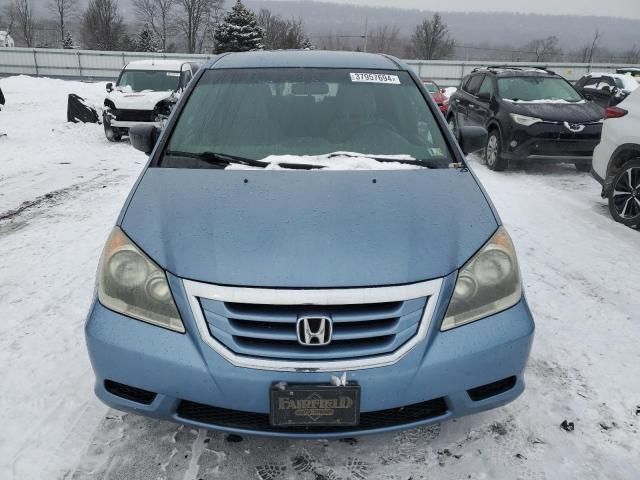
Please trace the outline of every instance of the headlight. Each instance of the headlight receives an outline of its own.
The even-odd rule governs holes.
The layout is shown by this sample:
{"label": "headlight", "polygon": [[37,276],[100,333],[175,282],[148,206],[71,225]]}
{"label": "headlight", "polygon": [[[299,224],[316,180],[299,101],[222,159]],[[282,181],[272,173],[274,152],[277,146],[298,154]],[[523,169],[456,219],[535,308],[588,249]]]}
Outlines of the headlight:
{"label": "headlight", "polygon": [[507,309],[518,303],[522,295],[521,281],[517,259],[511,239],[504,228],[500,227],[493,236],[478,253],[471,258],[460,271],[455,285],[454,292],[442,325],[441,330],[445,331],[480,319]]}
{"label": "headlight", "polygon": [[148,323],[169,329],[178,332],[184,333],[185,329],[181,320],[171,293],[164,271],[135,246],[132,242],[117,226],[110,235],[102,255],[98,271],[98,298],[101,304],[112,310]]}
{"label": "headlight", "polygon": [[534,124],[542,122],[543,120],[539,118],[531,117],[512,113],[510,115],[514,122],[518,123],[518,124],[526,126],[530,126]]}

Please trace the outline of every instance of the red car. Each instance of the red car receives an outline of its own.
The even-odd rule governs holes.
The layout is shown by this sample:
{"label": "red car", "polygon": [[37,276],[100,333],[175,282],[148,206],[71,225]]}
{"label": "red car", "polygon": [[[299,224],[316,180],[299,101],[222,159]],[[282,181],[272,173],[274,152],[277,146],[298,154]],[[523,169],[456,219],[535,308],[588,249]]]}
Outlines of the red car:
{"label": "red car", "polygon": [[423,84],[434,100],[443,114],[446,115],[448,109],[448,105],[449,99],[445,94],[445,90],[441,88],[433,81],[429,79],[422,79]]}

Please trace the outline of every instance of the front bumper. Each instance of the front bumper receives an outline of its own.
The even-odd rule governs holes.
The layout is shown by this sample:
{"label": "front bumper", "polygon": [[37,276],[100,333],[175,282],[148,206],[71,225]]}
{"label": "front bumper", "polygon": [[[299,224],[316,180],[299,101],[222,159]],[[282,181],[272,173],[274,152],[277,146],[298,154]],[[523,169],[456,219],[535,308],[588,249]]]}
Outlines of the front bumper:
{"label": "front bumper", "polygon": [[599,143],[603,124],[597,123],[587,124],[582,132],[571,132],[563,124],[547,123],[539,123],[528,127],[517,125],[503,138],[503,157],[510,160],[548,160],[560,162],[590,162],[595,148]]}
{"label": "front bumper", "polygon": [[[179,334],[116,314],[95,301],[86,322],[86,340],[96,379],[95,392],[103,402],[114,408],[202,428],[252,435],[294,438],[325,438],[348,437],[407,428],[453,418],[501,406],[515,399],[524,390],[523,375],[533,339],[534,324],[525,299],[510,309],[477,322],[446,332],[440,332],[439,327],[453,287],[454,275],[446,279],[429,335],[394,365],[347,372],[347,380],[361,385],[361,413],[379,412],[433,400],[444,401],[446,408],[428,417],[368,428],[352,427],[338,430],[310,431],[267,428],[257,422],[208,421],[184,414],[185,405],[194,403],[224,409],[234,416],[264,417],[269,411],[269,390],[275,382],[302,383],[329,383],[331,375],[340,376],[344,372],[295,372],[262,370],[233,366],[202,341],[186,301],[184,289],[176,287],[176,280],[172,279],[172,288],[188,333]],[[146,405],[112,393],[105,386],[105,379],[156,393],[152,401]],[[478,401],[471,400],[468,390],[512,377],[515,381],[508,390]]]}
{"label": "front bumper", "polygon": [[126,121],[112,120],[110,123],[111,126],[119,128],[124,128],[128,129],[135,125],[153,125],[159,128],[163,127],[162,126],[162,122],[154,122],[132,121]]}
{"label": "front bumper", "polygon": [[107,109],[104,113],[104,122],[113,127],[123,129],[127,129],[135,125],[142,124],[153,125],[158,127],[162,127],[162,121],[155,121],[154,117],[156,116],[154,110],[111,109]]}

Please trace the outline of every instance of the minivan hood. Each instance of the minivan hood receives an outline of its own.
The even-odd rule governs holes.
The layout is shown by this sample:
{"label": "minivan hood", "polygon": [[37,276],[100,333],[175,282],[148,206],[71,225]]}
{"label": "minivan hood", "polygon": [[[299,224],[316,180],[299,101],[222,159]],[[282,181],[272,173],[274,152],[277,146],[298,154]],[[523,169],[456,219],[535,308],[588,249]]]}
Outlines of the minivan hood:
{"label": "minivan hood", "polygon": [[509,107],[513,113],[542,119],[543,120],[557,122],[582,123],[596,122],[604,118],[604,110],[599,106],[592,102],[585,101],[578,103],[565,102],[559,103],[543,103],[521,102],[508,102]]}
{"label": "minivan hood", "polygon": [[204,282],[236,286],[329,288],[405,284],[444,276],[459,268],[488,240],[498,225],[492,209],[471,173],[456,169],[395,171],[230,171],[210,169],[149,168],[144,174],[121,221],[121,229],[157,263],[177,276]]}

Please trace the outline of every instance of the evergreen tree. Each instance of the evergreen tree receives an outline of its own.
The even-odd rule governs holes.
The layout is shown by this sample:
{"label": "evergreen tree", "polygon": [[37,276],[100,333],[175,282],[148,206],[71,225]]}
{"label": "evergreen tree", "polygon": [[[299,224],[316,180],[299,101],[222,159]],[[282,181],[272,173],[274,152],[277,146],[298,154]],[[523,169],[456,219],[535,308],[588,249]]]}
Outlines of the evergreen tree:
{"label": "evergreen tree", "polygon": [[301,48],[307,50],[313,50],[314,48],[314,47],[309,38],[307,37],[306,36],[302,44]]}
{"label": "evergreen tree", "polygon": [[234,52],[255,50],[263,48],[262,40],[264,35],[264,31],[257,21],[256,15],[242,4],[241,0],[237,0],[236,4],[232,8],[225,16],[222,23],[217,27],[214,36],[216,47],[216,53]]}
{"label": "evergreen tree", "polygon": [[156,52],[158,47],[157,42],[155,36],[153,32],[147,23],[145,23],[142,29],[138,34],[136,41],[136,50],[142,52]]}
{"label": "evergreen tree", "polygon": [[73,39],[71,35],[68,31],[66,31],[64,37],[62,44],[62,48],[65,49],[71,49],[74,47],[74,43]]}

